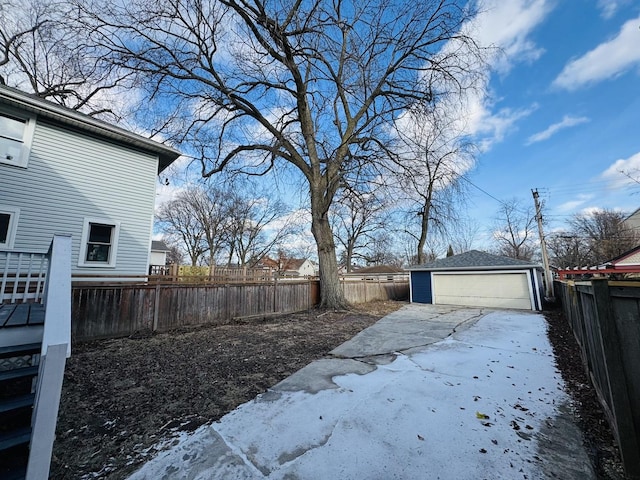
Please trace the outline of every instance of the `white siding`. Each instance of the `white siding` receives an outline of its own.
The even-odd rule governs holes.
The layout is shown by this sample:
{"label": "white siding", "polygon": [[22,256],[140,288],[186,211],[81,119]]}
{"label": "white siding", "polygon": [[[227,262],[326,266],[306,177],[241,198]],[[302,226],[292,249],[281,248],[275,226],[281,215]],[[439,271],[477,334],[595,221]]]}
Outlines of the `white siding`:
{"label": "white siding", "polygon": [[[116,273],[147,274],[158,162],[157,156],[143,153],[80,133],[37,122],[28,167],[24,169],[0,164],[0,204],[17,205],[21,210],[14,246],[14,250],[45,251],[54,233],[72,234],[73,238],[72,257],[72,269],[74,273]],[[79,268],[77,263],[84,217],[107,219],[121,223],[116,268]]]}
{"label": "white siding", "polygon": [[166,252],[152,251],[151,251],[149,264],[152,265],[160,266],[164,266],[166,262]]}
{"label": "white siding", "polygon": [[615,263],[615,265],[620,266],[630,266],[639,265],[640,263],[640,252],[636,252],[628,257]]}
{"label": "white siding", "polygon": [[298,271],[301,276],[311,276],[315,275],[315,270],[313,265],[309,260],[305,260]]}

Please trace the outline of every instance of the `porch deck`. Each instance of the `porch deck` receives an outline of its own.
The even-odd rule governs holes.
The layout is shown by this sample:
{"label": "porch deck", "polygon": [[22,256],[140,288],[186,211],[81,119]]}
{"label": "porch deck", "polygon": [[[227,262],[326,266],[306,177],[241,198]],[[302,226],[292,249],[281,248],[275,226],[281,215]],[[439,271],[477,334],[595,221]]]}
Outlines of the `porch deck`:
{"label": "porch deck", "polygon": [[44,305],[37,303],[4,303],[0,305],[0,329],[14,327],[37,326],[44,325],[45,311]]}

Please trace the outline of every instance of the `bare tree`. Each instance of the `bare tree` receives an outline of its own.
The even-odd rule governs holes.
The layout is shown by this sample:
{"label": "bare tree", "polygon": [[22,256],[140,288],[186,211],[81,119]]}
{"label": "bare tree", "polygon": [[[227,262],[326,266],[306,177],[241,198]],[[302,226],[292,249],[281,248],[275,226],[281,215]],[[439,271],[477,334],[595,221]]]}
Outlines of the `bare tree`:
{"label": "bare tree", "polygon": [[580,240],[584,262],[593,265],[602,263],[614,258],[640,244],[640,235],[634,230],[626,226],[624,222],[626,214],[622,212],[606,209],[575,215],[570,222],[572,235]]}
{"label": "bare tree", "polygon": [[332,226],[336,239],[343,249],[343,254],[341,258],[341,262],[348,272],[352,271],[353,264],[356,259],[367,259],[366,250],[370,242],[374,239],[376,232],[382,229],[385,224],[383,216],[388,207],[389,202],[381,198],[381,188],[366,191],[362,191],[346,188],[339,193],[331,211],[332,215]]}
{"label": "bare tree", "polygon": [[180,249],[180,244],[175,242],[175,239],[167,236],[163,236],[162,241],[168,246],[169,250],[166,257],[166,263],[170,265],[173,264],[177,265],[181,265],[184,259],[184,255],[181,248]]}
{"label": "bare tree", "polygon": [[126,2],[78,1],[96,43],[111,51],[110,59],[116,67],[136,73],[148,94],[145,106],[151,108],[153,104],[174,112],[157,127],[166,127],[167,138],[191,145],[202,162],[202,174],[207,177],[223,170],[262,175],[278,161],[284,161],[299,171],[308,185],[312,232],[317,244],[323,306],[336,307],[346,304],[339,282],[334,238],[328,215],[336,192],[352,173],[376,160],[393,154],[389,126],[392,120],[414,103],[433,101],[439,93],[463,90],[473,82],[480,55],[475,42],[464,33],[463,24],[474,15],[473,8],[455,0],[425,0],[417,3],[400,0],[368,0],[356,2],[320,0],[280,2],[261,0],[133,0]]}
{"label": "bare tree", "polygon": [[461,218],[447,226],[446,231],[446,236],[455,252],[462,253],[472,250],[479,231],[479,226],[474,220],[466,218]]}
{"label": "bare tree", "polygon": [[233,258],[237,259],[237,264],[241,266],[253,266],[271,251],[281,245],[294,231],[293,226],[284,219],[288,210],[285,204],[277,200],[270,192],[264,191],[256,193],[255,189],[246,191],[252,191],[251,197],[245,193],[230,193],[228,200],[229,205],[227,222],[229,238],[228,255],[228,263],[231,263]]}
{"label": "bare tree", "polygon": [[230,190],[208,184],[203,186],[192,186],[181,196],[190,210],[192,216],[202,232],[202,239],[206,247],[209,265],[215,265],[219,256],[229,247],[230,237],[229,213],[231,209]]}
{"label": "bare tree", "polygon": [[156,215],[156,218],[163,232],[169,239],[169,244],[174,244],[178,243],[183,246],[190,261],[193,266],[198,265],[202,260],[208,249],[205,239],[205,232],[200,221],[194,213],[192,199],[200,195],[201,192],[196,188],[192,188],[181,192],[172,200],[160,206]]}
{"label": "bare tree", "polygon": [[224,187],[208,184],[210,185],[193,185],[178,193],[175,199],[164,204],[159,208],[157,219],[162,230],[170,239],[171,244],[181,244],[189,256],[192,265],[202,264],[215,265],[225,259],[226,264],[252,265],[285,239],[293,231],[288,222],[281,220],[287,212],[286,206],[265,193],[261,193],[247,185],[243,187],[233,184]]}
{"label": "bare tree", "polygon": [[510,201],[502,204],[496,219],[496,224],[493,233],[494,238],[498,243],[498,253],[507,257],[529,261],[531,260],[535,252],[535,219],[532,207],[524,207],[516,198]]}
{"label": "bare tree", "polygon": [[114,99],[105,97],[105,93],[126,83],[128,74],[118,70],[112,63],[105,62],[100,46],[88,43],[86,28],[78,22],[80,11],[69,2],[50,0],[0,0],[0,83],[15,87],[71,109],[80,110],[91,115],[117,115],[113,107]]}
{"label": "bare tree", "polygon": [[551,258],[551,262],[556,266],[560,268],[567,268],[587,266],[590,262],[590,251],[583,241],[571,231],[563,231],[549,235],[546,239]]}
{"label": "bare tree", "polygon": [[368,266],[387,265],[391,265],[400,267],[403,264],[402,259],[395,251],[393,247],[394,237],[389,233],[383,231],[372,237],[366,252],[362,256]]}
{"label": "bare tree", "polygon": [[457,201],[462,198],[463,185],[460,181],[466,171],[472,163],[472,146],[466,142],[461,132],[458,120],[450,117],[451,110],[445,99],[431,109],[418,105],[407,111],[396,125],[405,150],[400,155],[400,167],[391,173],[397,180],[400,191],[404,193],[408,201],[409,219],[415,220],[407,232],[415,239],[416,259],[418,264],[424,264],[427,259],[425,248],[432,230],[440,234],[445,234],[447,225],[453,224],[457,220],[455,209]]}

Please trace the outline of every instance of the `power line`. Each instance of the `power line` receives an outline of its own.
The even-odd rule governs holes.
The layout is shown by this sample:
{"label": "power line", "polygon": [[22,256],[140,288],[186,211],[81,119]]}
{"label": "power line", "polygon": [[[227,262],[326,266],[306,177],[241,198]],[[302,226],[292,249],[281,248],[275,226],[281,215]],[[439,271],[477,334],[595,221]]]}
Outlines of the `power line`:
{"label": "power line", "polygon": [[488,196],[502,205],[506,207],[507,203],[497,198],[485,190],[478,186],[472,182],[467,178],[463,176],[459,178],[461,178],[468,182],[471,185],[477,189],[481,192]]}

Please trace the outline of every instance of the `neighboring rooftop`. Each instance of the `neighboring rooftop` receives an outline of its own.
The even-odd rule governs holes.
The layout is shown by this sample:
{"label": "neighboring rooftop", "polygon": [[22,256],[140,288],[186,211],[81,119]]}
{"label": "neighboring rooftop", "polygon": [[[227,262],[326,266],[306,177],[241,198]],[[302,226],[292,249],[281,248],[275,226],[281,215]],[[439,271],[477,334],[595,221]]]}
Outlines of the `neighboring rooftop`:
{"label": "neighboring rooftop", "polygon": [[0,103],[26,111],[34,113],[40,117],[68,127],[95,135],[147,152],[158,155],[159,159],[158,173],[160,173],[181,155],[180,151],[156,141],[131,132],[122,128],[97,119],[85,114],[62,106],[43,99],[35,95],[23,92],[11,87],[0,85]]}
{"label": "neighboring rooftop", "polygon": [[476,250],[472,250],[467,252],[438,260],[422,265],[415,265],[408,268],[408,270],[448,270],[489,269],[507,268],[511,269],[516,268],[525,268],[538,267],[539,265],[523,260],[515,259],[503,256],[499,256]]}
{"label": "neighboring rooftop", "polygon": [[152,240],[151,250],[153,251],[168,252],[170,251],[170,248],[161,240]]}

